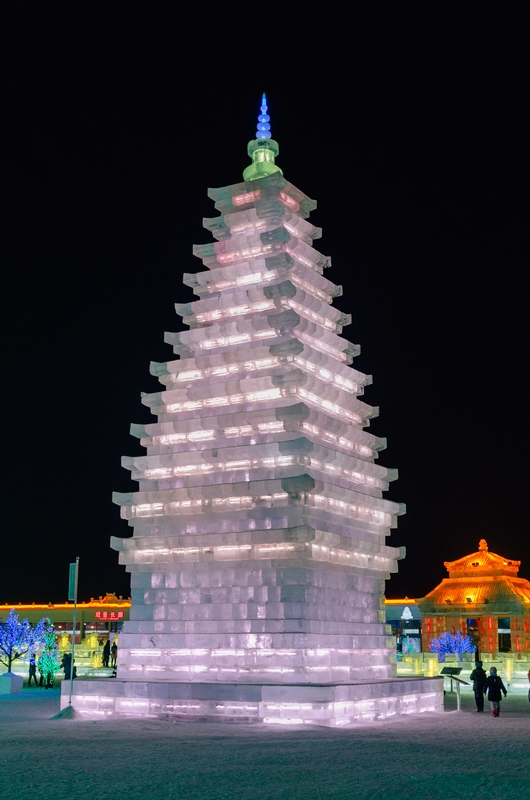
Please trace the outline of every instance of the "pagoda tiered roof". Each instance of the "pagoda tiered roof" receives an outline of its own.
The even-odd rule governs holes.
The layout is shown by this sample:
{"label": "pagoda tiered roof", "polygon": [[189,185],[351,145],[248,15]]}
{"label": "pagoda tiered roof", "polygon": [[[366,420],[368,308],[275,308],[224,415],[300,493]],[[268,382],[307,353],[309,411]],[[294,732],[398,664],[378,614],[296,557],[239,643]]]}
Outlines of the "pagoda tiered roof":
{"label": "pagoda tiered roof", "polygon": [[447,607],[477,605],[503,606],[514,603],[530,603],[530,581],[517,577],[521,562],[508,559],[489,551],[486,540],[481,539],[478,551],[451,562],[443,562],[449,573],[449,578],[444,579],[439,585],[418,602],[424,613],[434,612],[439,613],[441,608],[447,611]]}
{"label": "pagoda tiered roof", "polygon": [[[274,162],[279,147],[273,140],[260,138],[248,148],[253,160],[243,182],[208,192],[221,216],[203,220],[216,241],[192,247],[205,266],[196,274],[183,277],[200,299],[174,306],[188,330],[164,335],[177,357],[150,367],[162,385],[161,391],[142,395],[142,401],[158,419],[151,425],[133,425],[131,431],[146,449],[145,455],[124,458],[122,463],[139,485],[135,491],[113,495],[135,535],[112,541],[132,576],[133,604],[130,623],[121,635],[119,677],[156,680],[289,681],[305,683],[373,676],[387,678],[393,675],[392,643],[386,634],[382,598],[383,580],[396,569],[405,549],[388,546],[385,540],[405,506],[382,498],[397,471],[373,463],[386,442],[364,430],[379,410],[359,399],[372,378],[349,366],[361,349],[341,336],[352,317],[330,305],[342,290],[322,275],[332,260],[312,247],[322,230],[305,219],[317,204],[286,181]],[[161,648],[156,662],[151,660],[154,645]]]}
{"label": "pagoda tiered roof", "polygon": [[475,552],[451,562],[444,562],[444,566],[447,568],[450,577],[470,577],[499,575],[516,576],[518,572],[521,562],[508,559],[489,551],[487,543],[485,539],[481,539],[479,543],[479,549]]}
{"label": "pagoda tiered roof", "polygon": [[215,202],[215,208],[223,214],[238,209],[244,209],[272,198],[280,198],[283,205],[297,212],[300,217],[305,218],[317,207],[317,201],[310,198],[283,177],[281,173],[277,172],[258,180],[247,181],[223,187],[208,189],[208,196]]}
{"label": "pagoda tiered roof", "polygon": [[395,681],[395,646],[385,622],[384,582],[405,554],[404,549],[385,542],[405,506],[382,498],[398,471],[373,463],[387,442],[364,430],[379,410],[359,400],[372,378],[348,366],[361,349],[341,336],[351,317],[330,305],[343,291],[322,275],[332,260],[312,247],[322,230],[306,220],[317,203],[287,181],[276,161],[280,146],[272,137],[266,94],[262,95],[255,138],[246,147],[251,161],[243,171],[243,182],[208,191],[220,215],[202,221],[216,241],[193,246],[193,254],[203,260],[203,270],[183,278],[199,299],[174,306],[188,330],[164,335],[177,357],[150,366],[163,389],[141,397],[157,421],[130,427],[147,452],[122,459],[139,489],[112,496],[134,532],[130,538],[112,538],[111,543],[131,576],[132,603],[130,617],[121,630],[116,679],[95,688],[74,683],[75,707],[92,714],[143,715],[166,718],[341,726],[362,720],[442,708],[441,681]]}
{"label": "pagoda tiered roof", "polygon": [[165,387],[163,391],[142,395],[142,401],[159,418],[156,425],[133,427],[147,448],[146,458],[124,458],[123,464],[140,484],[139,491],[114,495],[124,518],[136,527],[148,518],[159,527],[158,518],[173,529],[177,517],[227,513],[254,514],[266,507],[278,509],[265,514],[260,526],[269,528],[280,515],[287,525],[331,526],[337,532],[349,527],[387,533],[405,507],[382,499],[381,494],[398,473],[370,463],[385,443],[361,431],[379,411],[358,399],[372,378],[348,366],[360,349],[340,336],[352,317],[329,306],[338,289],[319,274],[331,261],[314,250],[311,243],[322,231],[303,219],[299,209],[309,211],[315,204],[277,173],[211,192],[222,215],[204,223],[220,241],[192,248],[209,270],[185,281],[195,288],[208,287],[208,296],[174,307],[190,330],[164,335],[180,359],[151,365],[151,371]]}
{"label": "pagoda tiered roof", "polygon": [[140,444],[148,449],[149,453],[181,452],[207,450],[213,447],[236,446],[248,441],[250,436],[254,444],[291,440],[303,435],[315,442],[331,445],[337,451],[368,460],[377,458],[379,451],[386,449],[386,439],[358,429],[317,409],[310,408],[306,403],[300,402],[286,407],[268,408],[248,412],[243,422],[235,425],[232,414],[223,413],[197,419],[190,417],[148,424],[132,424],[130,430],[132,436],[140,439]]}
{"label": "pagoda tiered roof", "polygon": [[183,283],[193,289],[195,294],[199,296],[206,294],[216,294],[224,290],[276,282],[278,280],[289,279],[297,286],[311,292],[326,303],[331,303],[334,298],[342,295],[342,286],[334,284],[313,268],[295,261],[290,254],[283,252],[278,255],[257,259],[248,259],[236,263],[213,268],[197,273],[183,273]]}
{"label": "pagoda tiered roof", "polygon": [[530,581],[520,578],[512,578],[493,576],[461,580],[463,579],[446,579],[436,588],[418,602],[424,612],[427,606],[478,605],[506,604],[516,602],[530,604]]}

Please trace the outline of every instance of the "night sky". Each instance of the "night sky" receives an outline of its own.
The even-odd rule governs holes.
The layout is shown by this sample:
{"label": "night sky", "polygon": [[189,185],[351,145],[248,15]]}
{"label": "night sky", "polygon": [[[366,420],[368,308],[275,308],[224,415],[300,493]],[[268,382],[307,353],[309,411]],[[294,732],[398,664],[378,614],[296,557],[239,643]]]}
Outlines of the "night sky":
{"label": "night sky", "polygon": [[387,497],[407,503],[407,512],[388,541],[407,548],[407,557],[387,586],[387,597],[422,597],[446,575],[443,564],[475,550],[484,536],[494,552],[522,561],[521,576],[530,578],[528,519],[527,329],[528,141],[525,71],[505,49],[434,54],[402,60],[397,52],[328,60],[295,51],[262,69],[249,64],[244,46],[234,57],[198,45],[196,60],[187,59],[183,41],[142,44],[108,39],[93,46],[18,51],[4,79],[3,213],[3,456],[0,603],[65,601],[69,562],[80,556],[80,600],[112,592],[129,595],[129,577],[109,546],[109,537],[130,535],[110,494],[134,487],[119,458],[143,452],[129,432],[130,423],[155,421],[139,397],[161,386],[148,372],[149,362],[170,360],[173,350],[163,343],[163,331],[182,330],[172,304],[194,299],[181,274],[203,269],[191,245],[212,241],[201,220],[216,213],[206,189],[238,182],[247,163],[246,144],[253,136],[261,91],[267,91],[273,136],[281,144],[278,162],[286,178],[319,203],[310,221],[324,229],[315,246],[334,260],[325,276],[345,289],[336,306],[354,317],[344,336],[363,347],[353,366],[374,376],[364,398],[381,409],[369,430],[389,440],[379,463],[400,469]]}

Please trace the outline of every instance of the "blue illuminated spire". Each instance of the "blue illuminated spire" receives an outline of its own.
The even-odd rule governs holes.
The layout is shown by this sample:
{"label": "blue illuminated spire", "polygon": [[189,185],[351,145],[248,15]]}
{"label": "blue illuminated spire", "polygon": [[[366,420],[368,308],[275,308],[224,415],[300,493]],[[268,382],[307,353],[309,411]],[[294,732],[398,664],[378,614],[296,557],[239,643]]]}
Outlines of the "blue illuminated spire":
{"label": "blue illuminated spire", "polygon": [[248,143],[247,152],[253,162],[243,171],[243,177],[245,181],[250,181],[263,178],[278,172],[282,175],[282,171],[275,163],[275,158],[279,153],[279,144],[271,138],[270,123],[270,116],[266,113],[268,108],[266,96],[263,92],[261,103],[256,134],[256,138]]}
{"label": "blue illuminated spire", "polygon": [[268,107],[265,93],[263,92],[260,110],[261,112],[258,118],[258,122],[256,134],[256,139],[271,139],[270,124],[270,117],[267,113]]}

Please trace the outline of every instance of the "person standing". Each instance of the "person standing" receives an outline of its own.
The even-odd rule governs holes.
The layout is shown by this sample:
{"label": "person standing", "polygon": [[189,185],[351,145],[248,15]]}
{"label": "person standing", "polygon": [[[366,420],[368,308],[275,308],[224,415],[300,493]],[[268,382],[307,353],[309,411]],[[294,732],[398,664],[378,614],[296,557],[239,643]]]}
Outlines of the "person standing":
{"label": "person standing", "polygon": [[106,641],[103,649],[102,662],[103,667],[104,667],[108,668],[109,664],[110,652],[111,648],[110,641],[108,638]]}
{"label": "person standing", "polygon": [[117,656],[118,648],[116,643],[115,641],[112,645],[111,650],[111,666],[112,668],[116,668],[117,662]]}
{"label": "person standing", "polygon": [[490,674],[487,678],[485,689],[487,691],[493,717],[499,717],[500,713],[501,692],[503,692],[505,698],[507,694],[507,691],[501,678],[497,674],[497,669],[494,667],[490,667]]}
{"label": "person standing", "polygon": [[38,686],[36,674],[37,664],[35,653],[31,653],[29,663],[29,668],[28,687],[30,687],[32,678],[33,678],[36,687]]}
{"label": "person standing", "polygon": [[475,696],[475,700],[477,708],[477,712],[484,712],[484,695],[486,690],[487,674],[483,668],[482,661],[476,661],[475,669],[471,672],[470,679],[473,683],[473,688]]}
{"label": "person standing", "polygon": [[63,666],[65,680],[69,680],[71,676],[72,658],[71,654],[65,653],[62,660],[62,668]]}

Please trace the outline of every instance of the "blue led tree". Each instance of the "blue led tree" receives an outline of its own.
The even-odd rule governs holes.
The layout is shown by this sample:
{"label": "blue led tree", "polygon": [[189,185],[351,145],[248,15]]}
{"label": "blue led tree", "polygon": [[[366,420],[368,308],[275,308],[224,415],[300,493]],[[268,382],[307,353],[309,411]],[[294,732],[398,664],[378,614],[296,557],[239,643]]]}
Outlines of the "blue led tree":
{"label": "blue led tree", "polygon": [[40,620],[34,628],[26,618],[20,622],[18,616],[12,608],[6,620],[0,624],[0,662],[7,667],[7,671],[11,672],[12,663],[29,652],[33,653],[44,646],[45,638],[45,619]]}
{"label": "blue led tree", "polygon": [[464,652],[476,652],[476,646],[472,644],[470,636],[464,636],[459,632],[453,634],[446,632],[431,640],[429,644],[429,649],[438,654],[438,661],[445,662],[447,654],[456,653],[460,662]]}

